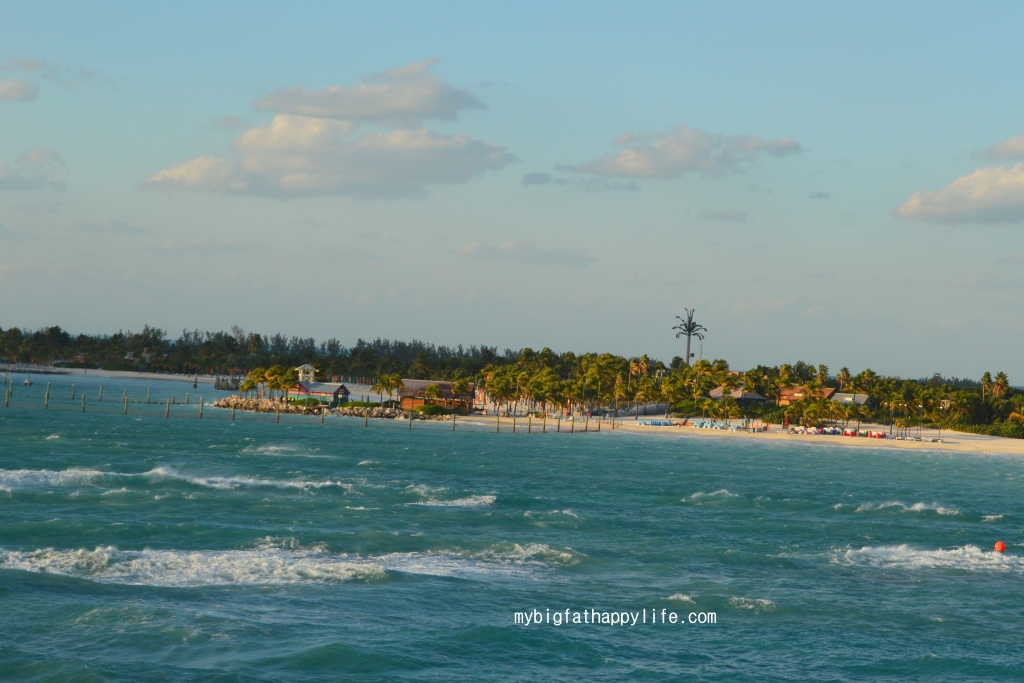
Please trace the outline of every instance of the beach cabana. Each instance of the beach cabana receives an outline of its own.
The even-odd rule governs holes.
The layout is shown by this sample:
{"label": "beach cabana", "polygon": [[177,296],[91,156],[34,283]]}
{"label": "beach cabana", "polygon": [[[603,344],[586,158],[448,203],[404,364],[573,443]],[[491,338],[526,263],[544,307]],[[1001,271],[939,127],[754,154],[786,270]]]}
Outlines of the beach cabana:
{"label": "beach cabana", "polygon": [[805,385],[781,389],[778,405],[785,406],[808,397],[809,394],[812,399],[821,399],[819,398],[831,399],[836,392],[836,389],[831,387],[824,387],[810,393]]}
{"label": "beach cabana", "polygon": [[869,396],[866,394],[852,393],[835,393],[831,400],[842,405],[872,406]]}
{"label": "beach cabana", "polygon": [[[453,393],[450,382],[430,380],[402,379],[402,386],[399,390],[400,406],[402,410],[412,410],[424,405],[434,404],[461,412],[468,412],[472,410],[475,385],[470,383],[465,392]],[[432,385],[437,385],[439,395],[435,398],[426,396],[426,388]]]}
{"label": "beach cabana", "polygon": [[350,393],[345,384],[316,382],[307,382],[299,381],[291,393],[309,398],[313,398],[327,403],[333,407],[341,403],[347,402]]}
{"label": "beach cabana", "polygon": [[[739,405],[745,407],[755,403],[763,402],[767,400],[765,397],[755,392],[747,392],[742,386],[727,394],[736,400]],[[724,397],[724,391],[723,387],[718,387],[709,392],[711,399],[720,400]]]}

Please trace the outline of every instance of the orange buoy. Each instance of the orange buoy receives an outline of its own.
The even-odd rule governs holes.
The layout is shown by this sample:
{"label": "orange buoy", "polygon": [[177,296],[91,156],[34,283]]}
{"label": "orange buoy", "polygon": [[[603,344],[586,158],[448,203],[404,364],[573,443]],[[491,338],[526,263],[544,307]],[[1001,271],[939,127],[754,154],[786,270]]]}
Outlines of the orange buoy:
{"label": "orange buoy", "polygon": [[1002,553],[1005,551],[1006,547],[1005,543],[1001,541],[999,541],[995,543],[994,548],[995,551]]}

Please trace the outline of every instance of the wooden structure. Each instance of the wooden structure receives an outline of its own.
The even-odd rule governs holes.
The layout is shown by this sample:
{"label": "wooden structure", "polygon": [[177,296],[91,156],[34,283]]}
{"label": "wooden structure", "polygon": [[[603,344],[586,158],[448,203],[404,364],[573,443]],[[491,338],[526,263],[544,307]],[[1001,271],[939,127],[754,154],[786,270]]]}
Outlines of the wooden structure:
{"label": "wooden structure", "polygon": [[795,387],[785,388],[781,389],[778,405],[782,406],[786,406],[808,397],[809,393],[812,399],[831,399],[836,392],[836,389],[832,387],[824,387],[812,392],[808,392],[807,386],[797,386]]}
{"label": "wooden structure", "polygon": [[[455,394],[451,388],[451,382],[430,380],[402,379],[402,386],[399,390],[400,406],[402,410],[411,410],[429,404],[435,404],[459,412],[468,412],[472,410],[475,387],[473,383],[468,384],[465,391]],[[427,397],[426,392],[427,386],[438,386],[438,397]]]}
{"label": "wooden structure", "polygon": [[299,382],[315,382],[315,378],[316,368],[308,364],[304,364],[294,369],[297,373]]}
{"label": "wooden structure", "polygon": [[316,399],[327,403],[333,407],[343,403],[347,402],[350,393],[345,384],[316,382],[309,382],[299,381],[291,393],[297,396]]}

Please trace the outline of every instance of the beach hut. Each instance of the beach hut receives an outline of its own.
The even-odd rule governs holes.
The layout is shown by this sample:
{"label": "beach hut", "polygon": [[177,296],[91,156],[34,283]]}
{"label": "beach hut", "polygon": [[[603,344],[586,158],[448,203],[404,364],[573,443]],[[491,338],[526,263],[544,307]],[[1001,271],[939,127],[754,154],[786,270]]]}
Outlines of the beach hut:
{"label": "beach hut", "polygon": [[308,364],[304,364],[296,368],[295,367],[299,382],[315,382],[315,378],[316,368]]}
{"label": "beach hut", "polygon": [[350,393],[345,384],[301,381],[300,380],[291,392],[297,396],[302,396],[319,400],[328,404],[333,407],[343,403],[347,402]]}
{"label": "beach hut", "polygon": [[[450,382],[433,380],[402,379],[402,386],[399,390],[400,406],[402,410],[411,410],[429,404],[434,404],[460,412],[468,412],[472,410],[475,385],[470,383],[465,392],[453,393]],[[427,397],[426,392],[427,386],[436,385],[438,389],[438,397]]]}

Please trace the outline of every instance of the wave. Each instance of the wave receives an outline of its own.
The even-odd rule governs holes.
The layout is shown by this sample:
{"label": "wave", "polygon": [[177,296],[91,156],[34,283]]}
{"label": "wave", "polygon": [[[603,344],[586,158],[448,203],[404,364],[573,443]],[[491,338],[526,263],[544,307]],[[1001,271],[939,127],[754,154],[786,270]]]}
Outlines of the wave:
{"label": "wave", "polygon": [[687,498],[685,497],[681,499],[681,502],[691,502],[699,500],[714,499],[725,499],[738,497],[738,494],[732,493],[726,489],[721,489],[708,493],[701,491],[695,492]]}
{"label": "wave", "polygon": [[1024,557],[983,550],[972,544],[949,549],[922,550],[914,548],[906,544],[891,546],[864,547],[858,550],[848,548],[836,558],[837,562],[855,566],[866,566],[882,568],[917,569],[959,569],[973,571],[1003,571],[1024,572]]}
{"label": "wave", "polygon": [[491,505],[496,501],[496,496],[492,495],[477,495],[463,498],[447,500],[433,499],[411,503],[411,505],[434,507],[479,507]]}
{"label": "wave", "polygon": [[997,521],[1003,519],[1003,515],[984,515],[982,519],[983,522],[990,522]]}
{"label": "wave", "polygon": [[107,472],[89,469],[72,468],[60,471],[44,470],[0,470],[0,488],[8,490],[13,488],[66,487],[80,485],[98,486],[105,480],[116,480],[143,478],[153,480],[166,479],[180,481],[207,488],[226,489],[234,489],[242,487],[263,487],[292,488],[305,490],[329,487],[339,487],[351,492],[355,489],[352,484],[340,481],[280,480],[241,476],[217,476],[205,477],[182,474],[169,467],[160,466],[146,472],[136,473]]}
{"label": "wave", "polygon": [[106,476],[112,473],[88,469],[71,468],[63,471],[41,470],[6,470],[0,469],[0,487],[7,488],[13,487],[22,488],[30,488],[48,486],[66,486],[89,483],[98,477]]}
{"label": "wave", "polygon": [[569,549],[560,550],[543,544],[500,543],[479,551],[456,549],[388,554],[374,557],[330,553],[324,544],[305,545],[293,537],[265,537],[256,541],[251,549],[213,551],[153,550],[124,551],[112,546],[101,546],[94,549],[57,550],[52,548],[28,551],[0,550],[0,568],[62,575],[104,583],[177,587],[232,585],[268,585],[316,582],[371,581],[385,578],[388,572],[454,577],[477,577],[491,575],[527,576],[536,570],[577,564],[584,556]]}
{"label": "wave", "polygon": [[694,603],[692,596],[679,593],[675,593],[665,598],[665,600],[681,602],[686,603]]}
{"label": "wave", "polygon": [[353,485],[347,482],[327,480],[320,481],[302,480],[280,480],[241,476],[221,476],[203,477],[181,474],[172,469],[160,466],[140,475],[151,478],[164,478],[181,481],[204,487],[219,489],[235,489],[243,487],[271,487],[275,488],[316,489],[327,487],[339,487],[349,491],[354,491]]}
{"label": "wave", "polygon": [[45,437],[44,440],[58,440],[61,438],[59,434],[52,434]]}
{"label": "wave", "polygon": [[768,599],[734,597],[729,599],[728,603],[732,606],[741,609],[751,610],[756,612],[773,611],[776,607],[775,603]]}
{"label": "wave", "polygon": [[924,512],[933,511],[940,515],[957,515],[961,514],[959,510],[955,508],[948,508],[935,503],[928,504],[921,502],[915,503],[909,506],[899,501],[889,501],[877,504],[868,502],[861,504],[856,508],[856,512],[882,511],[884,510],[897,509],[901,512]]}
{"label": "wave", "polygon": [[151,550],[122,551],[111,545],[90,550],[56,550],[51,548],[32,551],[0,550],[0,568],[58,574],[105,583],[178,587],[222,585],[275,584],[360,580],[367,581],[383,578],[387,572],[379,565],[368,562],[353,562],[342,557],[313,552],[273,549],[255,550],[205,551]]}

